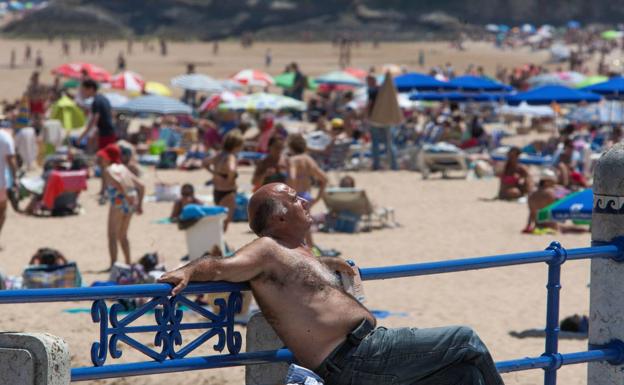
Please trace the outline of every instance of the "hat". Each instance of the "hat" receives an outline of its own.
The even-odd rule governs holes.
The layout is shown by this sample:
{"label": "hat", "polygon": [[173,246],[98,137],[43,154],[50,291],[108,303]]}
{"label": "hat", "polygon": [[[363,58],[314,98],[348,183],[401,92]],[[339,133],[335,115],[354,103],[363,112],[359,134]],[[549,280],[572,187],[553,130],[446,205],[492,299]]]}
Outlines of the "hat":
{"label": "hat", "polygon": [[344,120],[340,118],[333,118],[331,121],[331,127],[334,128],[342,128],[344,125]]}
{"label": "hat", "polygon": [[104,159],[111,163],[121,163],[121,149],[117,144],[111,143],[96,153],[96,156]]}
{"label": "hat", "polygon": [[540,173],[540,181],[551,181],[556,183],[558,179],[555,172],[553,170],[549,169],[542,169]]}

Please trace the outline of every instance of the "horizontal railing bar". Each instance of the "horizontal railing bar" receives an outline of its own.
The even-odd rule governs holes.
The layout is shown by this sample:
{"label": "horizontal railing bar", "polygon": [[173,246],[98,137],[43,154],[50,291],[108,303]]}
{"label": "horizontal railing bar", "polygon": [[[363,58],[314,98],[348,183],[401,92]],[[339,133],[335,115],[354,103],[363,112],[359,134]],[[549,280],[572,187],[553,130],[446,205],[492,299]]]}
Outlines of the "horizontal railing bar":
{"label": "horizontal railing bar", "polygon": [[[246,353],[241,353],[237,355],[218,355],[168,360],[161,362],[154,361],[134,363],[108,365],[99,367],[83,367],[71,369],[71,378],[72,382],[111,378],[165,373],[216,368],[280,362],[294,362],[294,357],[288,349],[280,349],[273,351],[266,351]],[[560,355],[562,365],[568,365],[616,359],[620,354],[619,350],[607,348],[580,352],[569,353]],[[544,368],[548,367],[553,364],[554,358],[546,356],[535,357],[497,362],[496,366],[499,373],[504,373]]]}
{"label": "horizontal railing bar", "polygon": [[[617,359],[621,354],[618,349],[606,348],[579,352],[563,354],[558,355],[561,360],[561,366],[600,361],[607,361]],[[554,364],[555,358],[548,356],[541,356],[539,357],[527,358],[505,361],[497,362],[496,366],[499,373],[504,373],[536,369],[541,369],[549,367]]]}
{"label": "horizontal railing bar", "polygon": [[[426,275],[473,270],[534,263],[547,262],[557,258],[557,253],[553,250],[544,250],[541,251],[500,255],[422,263],[371,268],[361,268],[360,272],[363,280],[374,280]],[[617,246],[613,245],[606,245],[594,247],[573,249],[567,249],[567,259],[574,260],[594,258],[613,258],[619,256],[620,252]]]}
{"label": "horizontal railing bar", "polygon": [[[92,287],[70,288],[46,289],[32,289],[6,290],[0,291],[0,304],[15,303],[55,302],[131,298],[166,296],[170,294],[171,290],[171,285],[167,284],[140,284],[138,285],[121,285]],[[190,285],[184,290],[184,294],[188,295],[193,294],[216,293],[249,290],[249,285],[245,283],[215,282],[208,283],[195,283]]]}
{"label": "horizontal railing bar", "polygon": [[[374,280],[427,275],[499,267],[552,261],[558,255],[553,249],[540,251],[441,261],[383,267],[361,268],[362,280]],[[28,289],[0,291],[0,304],[75,301],[80,301],[165,296],[170,293],[171,288],[170,284],[144,284],[142,285],[122,285],[79,288],[47,289]],[[190,285],[183,291],[184,295],[238,291],[251,289],[247,283],[212,282],[208,283],[195,283]],[[592,258],[612,258],[620,256],[619,248],[614,245],[599,246],[566,250],[568,259],[573,260]]]}
{"label": "horizontal railing bar", "polygon": [[228,354],[167,360],[162,362],[153,361],[145,362],[109,365],[98,367],[87,367],[73,368],[71,371],[71,382],[121,377],[166,373],[194,370],[207,369],[277,362],[293,362],[294,358],[291,352],[287,348],[274,351],[248,352],[235,355]]}

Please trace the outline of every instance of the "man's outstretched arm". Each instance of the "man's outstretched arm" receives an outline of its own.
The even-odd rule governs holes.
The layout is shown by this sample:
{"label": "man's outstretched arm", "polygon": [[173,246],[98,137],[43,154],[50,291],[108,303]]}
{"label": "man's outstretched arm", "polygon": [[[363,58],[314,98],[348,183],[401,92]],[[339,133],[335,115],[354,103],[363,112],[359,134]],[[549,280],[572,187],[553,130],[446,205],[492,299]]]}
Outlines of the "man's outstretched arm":
{"label": "man's outstretched arm", "polygon": [[262,238],[257,240],[237,251],[233,257],[226,258],[209,256],[202,257],[178,269],[164,274],[158,282],[174,284],[172,295],[177,295],[192,281],[219,281],[242,282],[248,281],[256,277],[265,271],[271,254],[269,251],[271,241]]}

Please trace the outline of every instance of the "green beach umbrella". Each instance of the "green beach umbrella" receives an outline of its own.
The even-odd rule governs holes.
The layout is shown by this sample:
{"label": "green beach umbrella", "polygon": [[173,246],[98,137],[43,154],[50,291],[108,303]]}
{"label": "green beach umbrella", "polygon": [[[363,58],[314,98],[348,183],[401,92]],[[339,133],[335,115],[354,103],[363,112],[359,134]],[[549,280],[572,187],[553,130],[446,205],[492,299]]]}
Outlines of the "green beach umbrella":
{"label": "green beach umbrella", "polygon": [[614,40],[622,37],[622,33],[620,31],[612,30],[608,30],[601,33],[601,37],[606,40]]}
{"label": "green beach umbrella", "polygon": [[72,99],[64,95],[52,105],[51,118],[59,120],[65,129],[76,129],[84,126],[86,118],[83,112]]}
{"label": "green beach umbrella", "polygon": [[65,88],[76,88],[80,85],[80,81],[76,79],[71,79],[63,83],[62,87]]}
{"label": "green beach umbrella", "polygon": [[[285,72],[275,77],[274,76],[275,84],[282,88],[289,88],[293,87],[295,74],[292,72]],[[313,78],[307,77],[307,88],[311,90],[317,90],[318,86]]]}
{"label": "green beach umbrella", "polygon": [[608,81],[609,79],[608,77],[599,75],[595,75],[593,76],[589,76],[587,77],[583,80],[575,85],[576,88],[581,88]]}

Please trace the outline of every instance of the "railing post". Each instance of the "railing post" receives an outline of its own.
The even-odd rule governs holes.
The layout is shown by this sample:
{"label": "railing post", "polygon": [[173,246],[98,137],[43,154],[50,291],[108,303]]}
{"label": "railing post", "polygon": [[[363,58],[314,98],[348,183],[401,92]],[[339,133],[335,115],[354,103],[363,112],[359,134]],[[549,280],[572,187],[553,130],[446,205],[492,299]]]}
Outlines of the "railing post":
{"label": "railing post", "polygon": [[[596,258],[591,261],[589,339],[590,346],[606,345],[613,340],[619,340],[624,341],[624,264],[613,260]],[[618,143],[600,157],[595,169],[593,187],[594,199],[592,218],[592,244],[613,242],[624,234],[624,145]],[[624,373],[621,365],[615,365],[605,362],[594,362],[588,364],[588,385],[620,385],[624,383]]]}
{"label": "railing post", "polygon": [[559,324],[560,293],[561,285],[560,278],[561,266],[566,260],[567,254],[565,250],[559,242],[552,242],[547,249],[552,250],[556,252],[556,257],[548,262],[547,303],[547,310],[545,348],[544,356],[551,358],[552,362],[550,366],[545,368],[544,385],[556,385],[557,371],[562,364],[561,357],[558,351]]}

